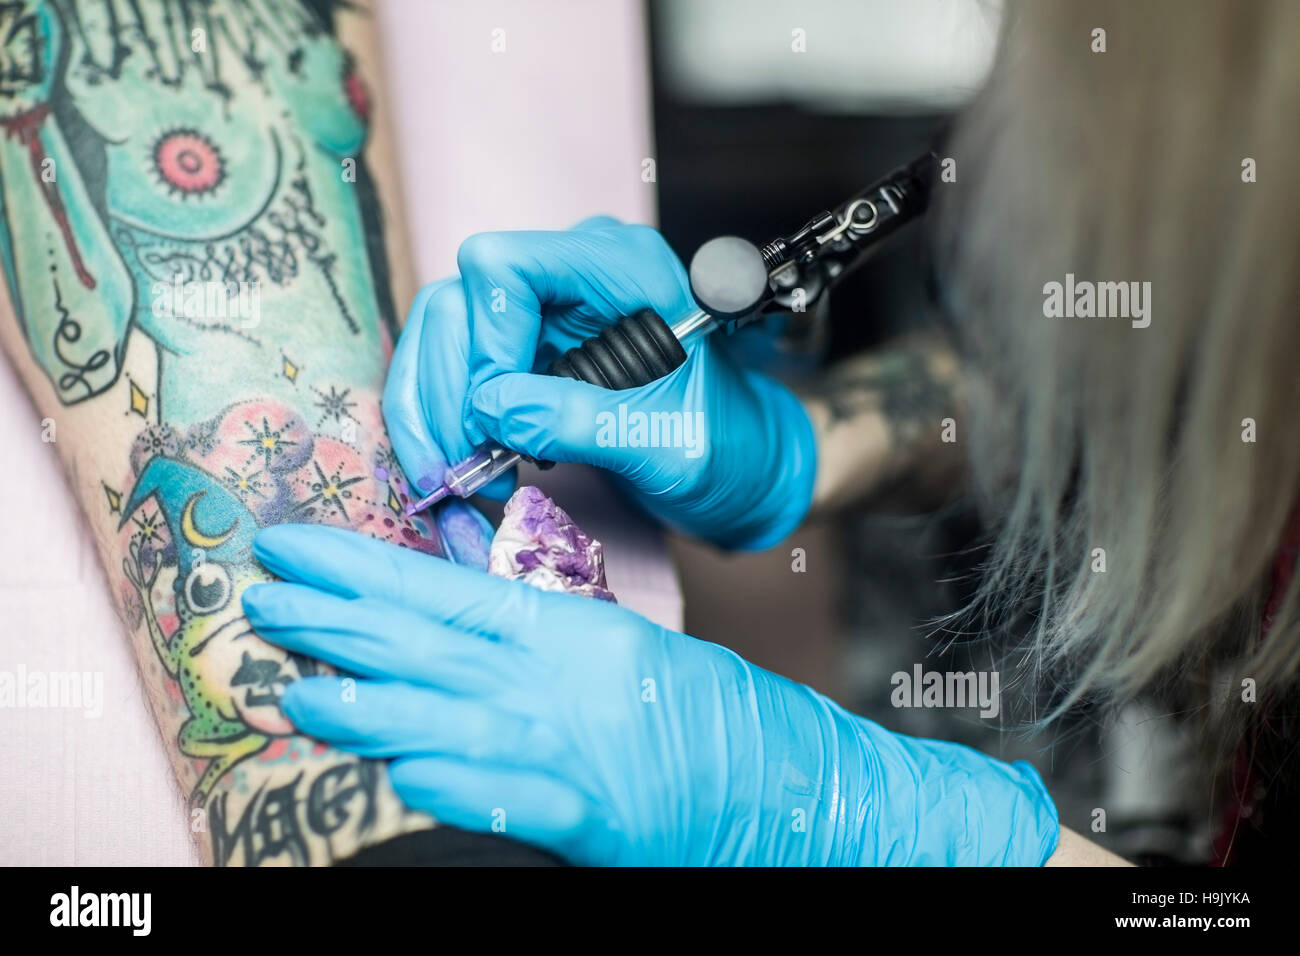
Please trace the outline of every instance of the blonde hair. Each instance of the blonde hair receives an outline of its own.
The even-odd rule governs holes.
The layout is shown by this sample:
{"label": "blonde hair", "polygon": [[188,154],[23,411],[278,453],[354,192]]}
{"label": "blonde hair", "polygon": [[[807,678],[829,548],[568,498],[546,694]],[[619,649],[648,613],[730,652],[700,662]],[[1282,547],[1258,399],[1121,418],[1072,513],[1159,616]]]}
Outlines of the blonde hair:
{"label": "blonde hair", "polygon": [[[1273,560],[1300,488],[1300,192],[1295,168],[1300,156],[1300,4],[1287,0],[1213,0],[1202,2],[1099,0],[1090,4],[1033,2],[1009,9],[997,64],[943,152],[956,159],[957,181],[937,186],[938,262],[960,333],[982,378],[971,382],[974,474],[981,498],[999,518],[976,605],[981,626],[997,626],[1026,606],[1032,613],[1028,666],[1060,678],[1059,711],[1087,695],[1129,696],[1160,683],[1186,686],[1217,671],[1239,695],[1241,678],[1255,678],[1261,699],[1288,691],[1300,669],[1300,574],[1289,582],[1272,628],[1263,635],[1259,624]],[[1065,281],[1068,272],[1079,281],[1150,281],[1150,327],[1115,318],[1047,318],[1044,284]],[[1256,162],[1258,182],[1243,182],[1246,159]],[[1254,420],[1258,441],[1244,442],[1245,418]],[[1105,52],[1093,52],[1097,27],[1105,30]],[[1104,549],[1105,573],[1098,572],[1095,549]]]}

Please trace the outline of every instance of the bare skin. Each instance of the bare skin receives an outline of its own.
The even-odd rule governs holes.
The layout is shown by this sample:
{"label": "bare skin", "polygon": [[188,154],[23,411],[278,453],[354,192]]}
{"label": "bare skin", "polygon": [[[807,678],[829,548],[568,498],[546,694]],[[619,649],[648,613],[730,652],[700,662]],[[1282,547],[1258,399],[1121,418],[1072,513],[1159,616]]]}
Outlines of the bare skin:
{"label": "bare skin", "polygon": [[1057,849],[1044,865],[1051,867],[1121,867],[1132,866],[1129,862],[1092,842],[1072,830],[1062,827]]}

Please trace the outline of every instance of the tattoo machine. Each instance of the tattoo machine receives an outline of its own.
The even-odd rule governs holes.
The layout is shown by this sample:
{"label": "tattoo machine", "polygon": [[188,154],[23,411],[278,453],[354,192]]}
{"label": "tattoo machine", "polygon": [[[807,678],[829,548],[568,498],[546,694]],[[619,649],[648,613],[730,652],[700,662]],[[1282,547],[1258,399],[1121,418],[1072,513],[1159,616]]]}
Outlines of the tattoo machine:
{"label": "tattoo machine", "polygon": [[[672,372],[687,360],[685,346],[721,328],[729,333],[771,313],[805,312],[821,300],[836,280],[862,264],[882,241],[926,210],[937,156],[932,151],[876,181],[833,210],[820,212],[792,235],[776,239],[759,248],[745,239],[728,235],[707,241],[693,256],[689,270],[691,290],[699,308],[671,325],[649,309],[623,318],[555,360],[545,372],[616,390],[640,387]],[[448,467],[442,485],[406,509],[410,516],[449,496],[468,497],[524,459],[547,468],[551,465],[487,442],[466,459]]]}

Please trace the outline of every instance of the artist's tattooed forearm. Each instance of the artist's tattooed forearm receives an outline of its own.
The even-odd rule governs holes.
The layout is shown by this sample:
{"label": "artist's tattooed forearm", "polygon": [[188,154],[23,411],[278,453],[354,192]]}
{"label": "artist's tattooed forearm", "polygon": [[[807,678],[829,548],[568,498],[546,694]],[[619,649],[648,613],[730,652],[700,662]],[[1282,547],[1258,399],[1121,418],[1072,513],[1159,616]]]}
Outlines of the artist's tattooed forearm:
{"label": "artist's tattooed forearm", "polygon": [[814,510],[829,511],[855,504],[872,504],[928,507],[948,498],[961,485],[963,466],[954,434],[962,395],[960,367],[951,348],[940,338],[910,337],[840,364],[803,393],[818,439],[818,465],[814,496]]}
{"label": "artist's tattooed forearm", "polygon": [[844,362],[807,391],[809,396],[825,404],[828,411],[828,429],[835,430],[853,423],[867,414],[883,417],[895,444],[905,445],[935,431],[940,420],[953,412],[954,375],[951,366],[935,348],[917,345],[888,350]]}

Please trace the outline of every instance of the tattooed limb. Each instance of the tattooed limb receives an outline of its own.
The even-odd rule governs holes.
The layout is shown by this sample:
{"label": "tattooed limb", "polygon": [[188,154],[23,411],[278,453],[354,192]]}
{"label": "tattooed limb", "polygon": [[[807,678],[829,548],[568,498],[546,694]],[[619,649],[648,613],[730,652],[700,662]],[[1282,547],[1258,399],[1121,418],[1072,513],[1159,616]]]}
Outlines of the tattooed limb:
{"label": "tattooed limb", "polygon": [[[362,3],[326,0],[28,0],[0,5],[0,200],[0,246],[11,307],[0,319],[0,337],[42,412],[57,423],[57,447],[72,475],[127,621],[143,676],[183,787],[199,812],[191,822],[207,857],[220,864],[324,863],[433,822],[400,806],[382,767],[298,736],[278,707],[285,686],[318,665],[261,642],[241,614],[242,592],[269,576],[251,555],[257,528],[286,520],[342,525],[437,555],[445,550],[437,527],[403,514],[411,493],[388,444],[378,404],[394,330],[393,300],[409,300],[402,241],[384,226],[379,199],[392,211],[393,172],[371,93],[376,88],[373,26]],[[486,552],[486,523],[466,552]]]}
{"label": "tattooed limb", "polygon": [[156,653],[168,676],[176,678],[174,659],[169,649],[168,640],[159,623],[153,601],[153,589],[162,564],[162,556],[155,551],[142,552],[143,542],[137,538],[133,538],[128,545],[129,556],[122,561],[123,573],[138,597],[143,621]]}
{"label": "tattooed limb", "polygon": [[920,337],[898,341],[885,349],[847,360],[802,394],[818,440],[818,476],[814,492],[813,513],[823,513],[854,504],[922,508],[940,505],[962,487],[963,461],[956,439],[960,425],[960,371],[956,357],[942,338]]}
{"label": "tattooed limb", "polygon": [[[59,175],[75,168],[75,155],[54,107],[59,64],[67,54],[64,31],[56,9],[48,4],[10,2],[0,7],[1,59],[6,67],[0,73],[0,167],[6,172],[0,184],[0,209],[11,228],[0,230],[0,251],[9,285],[20,293],[15,298],[19,321],[26,327],[31,353],[49,377],[61,402],[74,403],[102,393],[118,376],[133,294],[130,278],[81,177]],[[46,228],[21,242],[12,225],[42,221]]]}

